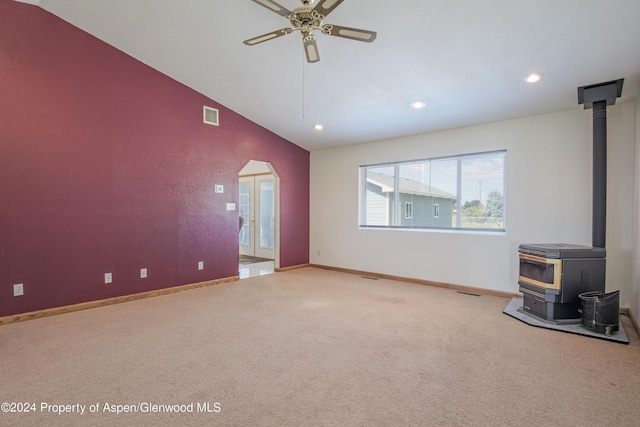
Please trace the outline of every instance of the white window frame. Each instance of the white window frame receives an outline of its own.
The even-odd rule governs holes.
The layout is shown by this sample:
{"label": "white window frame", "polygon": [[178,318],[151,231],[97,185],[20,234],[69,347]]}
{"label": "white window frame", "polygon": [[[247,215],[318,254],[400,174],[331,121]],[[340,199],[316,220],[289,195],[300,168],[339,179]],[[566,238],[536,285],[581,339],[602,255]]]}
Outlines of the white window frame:
{"label": "white window frame", "polygon": [[405,202],[405,219],[412,219],[413,217],[413,202]]}
{"label": "white window frame", "polygon": [[[359,228],[366,229],[407,229],[414,230],[437,229],[455,231],[506,232],[507,220],[507,195],[506,188],[507,166],[507,150],[497,150],[493,151],[482,152],[432,158],[395,162],[361,165],[359,177],[360,181],[359,202]],[[396,206],[400,206],[400,192],[398,191],[400,179],[399,167],[403,165],[444,160],[457,159],[457,184],[455,205],[457,210],[456,219],[456,225],[451,227],[417,227],[413,225],[404,226],[400,225],[399,216],[399,209],[394,209],[389,219],[390,225],[366,225],[366,194],[367,172],[368,168],[394,167],[394,199],[389,201]],[[502,186],[502,198],[503,202],[502,215],[502,228],[485,227],[471,228],[461,226],[462,198],[462,161],[475,157],[488,157],[503,155]],[[439,218],[439,204],[433,204],[434,218]],[[407,218],[405,204],[405,218]]]}

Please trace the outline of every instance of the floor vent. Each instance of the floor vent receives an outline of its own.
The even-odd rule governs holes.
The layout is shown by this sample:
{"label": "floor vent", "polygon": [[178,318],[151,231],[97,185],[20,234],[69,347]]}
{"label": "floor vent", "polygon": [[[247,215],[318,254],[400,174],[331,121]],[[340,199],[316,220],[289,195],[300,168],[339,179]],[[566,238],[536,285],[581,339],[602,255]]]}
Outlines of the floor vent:
{"label": "floor vent", "polygon": [[219,126],[219,110],[211,107],[203,106],[203,119],[204,123]]}
{"label": "floor vent", "polygon": [[480,297],[482,295],[473,293],[470,292],[458,291],[456,292],[462,294],[467,295]]}

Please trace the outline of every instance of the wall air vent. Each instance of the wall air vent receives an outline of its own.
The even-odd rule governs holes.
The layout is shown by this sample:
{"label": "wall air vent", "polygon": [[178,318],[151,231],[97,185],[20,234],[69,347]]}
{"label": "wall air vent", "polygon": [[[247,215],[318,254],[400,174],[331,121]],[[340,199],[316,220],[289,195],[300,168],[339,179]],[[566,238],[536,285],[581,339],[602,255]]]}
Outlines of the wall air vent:
{"label": "wall air vent", "polygon": [[203,106],[203,119],[204,123],[219,126],[219,110],[211,107]]}

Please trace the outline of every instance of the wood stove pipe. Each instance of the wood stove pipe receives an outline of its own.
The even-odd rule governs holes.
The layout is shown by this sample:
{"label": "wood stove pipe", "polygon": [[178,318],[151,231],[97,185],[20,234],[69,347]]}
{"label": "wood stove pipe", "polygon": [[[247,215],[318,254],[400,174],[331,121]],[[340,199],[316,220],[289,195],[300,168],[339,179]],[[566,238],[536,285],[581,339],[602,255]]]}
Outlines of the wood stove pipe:
{"label": "wood stove pipe", "polygon": [[593,109],[593,189],[592,212],[592,246],[604,248],[606,244],[606,204],[607,182],[607,115],[606,110],[608,105],[614,105],[616,98],[620,97],[624,78],[619,80],[593,85],[578,88],[578,98],[579,104],[584,104],[585,109]]}
{"label": "wood stove pipe", "polygon": [[607,108],[606,101],[598,101],[593,104],[593,175],[592,179],[593,183],[592,218],[592,246],[605,248],[606,239],[606,209],[607,177]]}

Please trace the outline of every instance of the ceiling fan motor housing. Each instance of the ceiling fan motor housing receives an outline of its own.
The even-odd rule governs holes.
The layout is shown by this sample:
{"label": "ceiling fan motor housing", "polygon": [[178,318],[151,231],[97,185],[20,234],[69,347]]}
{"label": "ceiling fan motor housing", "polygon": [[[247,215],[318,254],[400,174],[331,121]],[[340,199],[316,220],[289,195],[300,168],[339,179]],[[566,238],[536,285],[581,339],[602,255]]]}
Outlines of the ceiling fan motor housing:
{"label": "ceiling fan motor housing", "polygon": [[310,34],[313,30],[321,28],[323,22],[324,16],[318,13],[309,7],[301,7],[292,11],[291,15],[287,17],[295,28],[300,30],[305,35]]}

